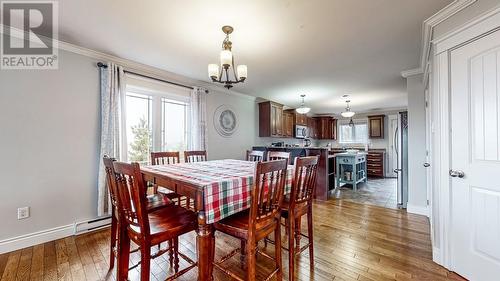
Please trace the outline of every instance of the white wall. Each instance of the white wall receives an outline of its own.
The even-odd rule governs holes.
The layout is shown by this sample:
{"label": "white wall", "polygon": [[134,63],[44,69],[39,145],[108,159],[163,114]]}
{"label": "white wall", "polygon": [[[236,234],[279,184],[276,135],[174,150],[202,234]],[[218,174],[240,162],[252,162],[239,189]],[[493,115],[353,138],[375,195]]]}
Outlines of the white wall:
{"label": "white wall", "polygon": [[[0,154],[2,158],[0,165],[0,220],[4,227],[0,227],[0,241],[11,238],[95,218],[97,214],[97,178],[100,132],[100,115],[99,71],[96,65],[97,59],[59,50],[59,70],[0,70]],[[254,98],[225,92],[211,91],[207,98],[208,137],[207,152],[210,159],[235,158],[244,159],[245,149],[250,149],[256,141],[256,108]],[[213,125],[213,115],[216,108],[224,103],[233,107],[239,122],[238,131],[230,138],[224,138],[217,134]],[[17,221],[17,207],[31,206],[31,218]]]}
{"label": "white wall", "polygon": [[422,75],[407,77],[408,107],[408,191],[408,210],[417,209],[421,210],[427,206],[426,172],[423,163],[426,162],[426,136],[425,113],[425,89],[422,80]]}
{"label": "white wall", "polygon": [[[207,101],[208,140],[207,147],[208,159],[223,159],[227,158],[242,159],[246,158],[246,151],[252,148],[255,144],[258,127],[257,119],[258,111],[253,97],[233,94],[230,92],[222,92],[212,91],[208,94]],[[215,109],[224,104],[229,105],[235,112],[237,118],[238,126],[236,132],[229,138],[220,136],[215,129],[213,120]]]}
{"label": "white wall", "polygon": [[[11,237],[65,225],[95,217],[96,211],[97,192],[96,188],[100,123],[99,112],[99,74],[93,60],[82,56],[60,51],[59,70],[0,70],[0,154],[3,158],[0,162],[0,220],[3,226],[0,231],[0,240]],[[31,206],[31,218],[17,221],[17,207]]]}

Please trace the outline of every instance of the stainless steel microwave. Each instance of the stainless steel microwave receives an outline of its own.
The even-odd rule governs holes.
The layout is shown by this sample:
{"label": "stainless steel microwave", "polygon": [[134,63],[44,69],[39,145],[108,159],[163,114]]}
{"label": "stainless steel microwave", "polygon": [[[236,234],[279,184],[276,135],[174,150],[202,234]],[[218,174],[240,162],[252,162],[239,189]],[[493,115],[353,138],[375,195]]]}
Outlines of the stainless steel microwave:
{"label": "stainless steel microwave", "polygon": [[308,130],[309,129],[305,126],[301,125],[296,125],[295,128],[295,138],[299,138],[304,139],[302,138],[307,138]]}

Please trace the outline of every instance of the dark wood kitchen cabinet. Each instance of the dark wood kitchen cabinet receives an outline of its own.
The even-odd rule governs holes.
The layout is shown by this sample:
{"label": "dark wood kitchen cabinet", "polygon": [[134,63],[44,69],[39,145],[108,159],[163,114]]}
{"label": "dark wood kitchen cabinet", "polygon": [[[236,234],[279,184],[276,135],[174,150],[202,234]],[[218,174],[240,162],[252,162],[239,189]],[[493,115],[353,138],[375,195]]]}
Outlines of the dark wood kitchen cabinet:
{"label": "dark wood kitchen cabinet", "polygon": [[294,118],[293,113],[288,110],[285,110],[283,113],[283,137],[294,137]]}
{"label": "dark wood kitchen cabinet", "polygon": [[384,177],[384,173],[385,167],[384,169],[385,150],[370,150],[368,151],[367,160],[367,173],[368,177]]}
{"label": "dark wood kitchen cabinet", "polygon": [[259,103],[259,137],[283,137],[283,105],[269,101],[265,102]]}
{"label": "dark wood kitchen cabinet", "polygon": [[384,137],[384,123],[385,115],[377,115],[373,116],[368,116],[369,138],[372,139],[383,139]]}
{"label": "dark wood kitchen cabinet", "polygon": [[311,117],[308,117],[307,120],[308,133],[308,137],[314,139],[318,139],[318,136],[317,123],[316,119]]}
{"label": "dark wood kitchen cabinet", "polygon": [[325,139],[336,140],[337,130],[337,126],[336,122],[337,120],[332,117],[316,117],[317,123],[318,139]]}
{"label": "dark wood kitchen cabinet", "polygon": [[304,114],[300,114],[294,111],[293,109],[295,118],[295,124],[297,125],[301,125],[306,126],[308,125],[307,120],[308,116]]}

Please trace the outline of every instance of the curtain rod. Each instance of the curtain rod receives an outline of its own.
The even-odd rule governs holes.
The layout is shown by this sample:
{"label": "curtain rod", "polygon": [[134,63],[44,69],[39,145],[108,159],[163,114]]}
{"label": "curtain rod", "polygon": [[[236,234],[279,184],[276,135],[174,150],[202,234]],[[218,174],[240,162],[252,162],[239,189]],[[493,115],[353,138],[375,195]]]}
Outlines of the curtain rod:
{"label": "curtain rod", "polygon": [[[124,70],[125,73],[127,73],[142,77],[170,84],[190,89],[194,89],[194,87],[181,84],[154,77],[153,77],[139,73],[127,70]],[[105,64],[101,62],[98,62],[97,65],[100,68],[106,68],[109,67]],[[205,93],[208,93],[208,90],[205,90]]]}

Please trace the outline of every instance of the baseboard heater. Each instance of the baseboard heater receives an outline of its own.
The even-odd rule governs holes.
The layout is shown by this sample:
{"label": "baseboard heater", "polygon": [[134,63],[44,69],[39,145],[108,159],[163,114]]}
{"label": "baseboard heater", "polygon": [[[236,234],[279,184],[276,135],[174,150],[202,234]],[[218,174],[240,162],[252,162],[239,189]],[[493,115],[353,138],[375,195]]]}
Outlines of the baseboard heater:
{"label": "baseboard heater", "polygon": [[82,222],[75,223],[74,234],[76,235],[101,229],[110,225],[111,223],[111,216],[109,215],[90,220]]}

